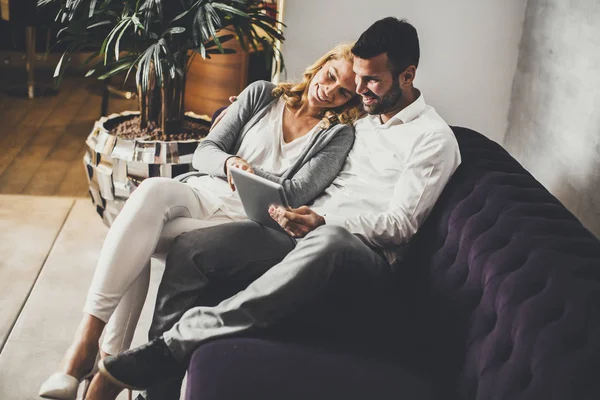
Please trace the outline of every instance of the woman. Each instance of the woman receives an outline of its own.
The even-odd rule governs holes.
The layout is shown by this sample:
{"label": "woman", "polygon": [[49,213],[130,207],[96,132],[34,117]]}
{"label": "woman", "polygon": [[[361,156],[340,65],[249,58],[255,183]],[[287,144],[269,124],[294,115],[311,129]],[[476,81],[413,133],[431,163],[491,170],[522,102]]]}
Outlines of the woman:
{"label": "woman", "polygon": [[300,84],[285,83],[276,86],[268,82],[253,83],[244,90],[221,121],[200,145],[194,155],[193,166],[206,175],[189,179],[186,183],[166,178],[151,178],[144,181],[132,195],[107,234],[84,308],[84,315],[73,343],[63,359],[61,371],[52,375],[41,387],[40,396],[53,399],[75,399],[80,381],[87,378],[95,363],[99,340],[107,322],[106,333],[100,350],[101,356],[119,353],[129,347],[148,290],[151,257],[166,253],[172,240],[182,232],[246,218],[240,199],[234,189],[229,173],[232,168],[240,168],[282,184],[290,206],[297,207],[311,201],[331,183],[341,168],[354,140],[353,122],[361,115],[360,99],[356,96],[350,44],[337,46],[307,69]]}

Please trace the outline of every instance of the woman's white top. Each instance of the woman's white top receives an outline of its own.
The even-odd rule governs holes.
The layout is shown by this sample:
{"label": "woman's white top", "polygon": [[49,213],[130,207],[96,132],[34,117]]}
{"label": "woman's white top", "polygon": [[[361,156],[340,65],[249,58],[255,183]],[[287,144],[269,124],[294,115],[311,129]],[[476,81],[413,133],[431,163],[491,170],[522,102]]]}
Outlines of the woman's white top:
{"label": "woman's white top", "polygon": [[[287,144],[283,139],[283,115],[285,108],[285,102],[281,98],[272,104],[267,112],[246,134],[236,155],[249,163],[275,175],[281,175],[294,164],[296,160],[303,152],[318,128],[318,123],[305,135]],[[247,219],[237,191],[233,192],[226,181],[221,178],[206,175],[188,179],[187,183],[195,189],[201,203],[208,215],[212,215],[219,210],[223,211],[227,216],[235,220]]]}

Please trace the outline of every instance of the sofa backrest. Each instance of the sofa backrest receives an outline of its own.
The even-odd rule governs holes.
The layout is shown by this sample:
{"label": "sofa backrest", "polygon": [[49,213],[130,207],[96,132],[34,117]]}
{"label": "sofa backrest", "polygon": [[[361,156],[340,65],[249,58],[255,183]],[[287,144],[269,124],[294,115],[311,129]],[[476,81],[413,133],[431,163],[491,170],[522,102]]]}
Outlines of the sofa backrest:
{"label": "sofa backrest", "polygon": [[413,240],[407,255],[407,261],[417,281],[414,298],[421,310],[423,335],[428,361],[461,399],[577,399],[600,398],[600,243],[571,213],[500,146],[476,132],[463,128],[453,128],[461,149],[462,163],[446,188],[428,219]]}

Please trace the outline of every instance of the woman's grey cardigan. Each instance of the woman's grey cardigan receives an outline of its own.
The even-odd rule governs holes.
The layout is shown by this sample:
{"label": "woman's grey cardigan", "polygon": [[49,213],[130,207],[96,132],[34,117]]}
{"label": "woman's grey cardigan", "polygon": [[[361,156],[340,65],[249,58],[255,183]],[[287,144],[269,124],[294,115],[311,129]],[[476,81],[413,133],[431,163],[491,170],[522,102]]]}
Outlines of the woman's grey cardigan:
{"label": "woman's grey cardigan", "polygon": [[[275,175],[253,166],[257,175],[278,183],[283,186],[289,205],[294,208],[309,203],[329,186],[341,169],[354,142],[354,128],[348,125],[336,124],[327,129],[322,129],[315,133],[305,150],[288,170],[280,176]],[[278,100],[271,94],[276,85],[266,81],[258,81],[249,85],[229,108],[225,116],[199,145],[193,156],[193,167],[200,172],[216,176],[225,177],[225,163],[227,159],[236,154],[248,130],[253,126],[266,114],[269,105]]]}

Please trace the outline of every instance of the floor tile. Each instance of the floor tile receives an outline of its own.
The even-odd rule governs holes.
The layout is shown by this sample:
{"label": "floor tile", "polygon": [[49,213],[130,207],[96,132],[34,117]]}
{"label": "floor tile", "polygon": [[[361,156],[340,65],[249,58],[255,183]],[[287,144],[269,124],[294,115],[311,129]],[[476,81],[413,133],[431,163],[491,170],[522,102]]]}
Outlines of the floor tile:
{"label": "floor tile", "polygon": [[[42,381],[56,369],[71,340],[82,313],[81,310],[88,286],[91,280],[100,249],[107,230],[88,198],[76,201],[50,253],[33,291],[10,336],[3,351],[0,355],[0,399],[5,400],[37,399],[37,391]],[[160,263],[153,262],[152,269],[151,287],[134,340],[134,346],[146,342],[156,292],[163,268]],[[127,399],[126,393],[121,393],[119,400]]]}
{"label": "floor tile", "polygon": [[0,294],[0,349],[1,349],[25,302],[34,284],[50,250],[75,200],[68,198],[44,197],[37,197],[13,195],[0,195],[0,255]]}

